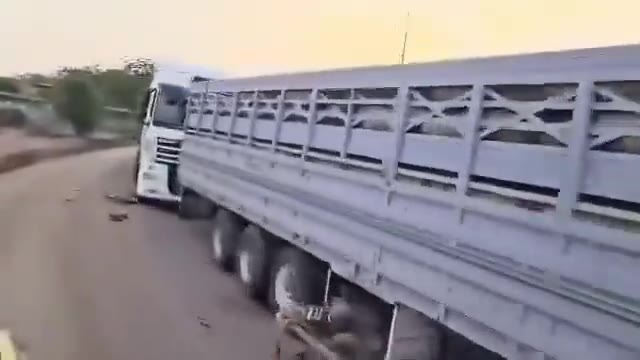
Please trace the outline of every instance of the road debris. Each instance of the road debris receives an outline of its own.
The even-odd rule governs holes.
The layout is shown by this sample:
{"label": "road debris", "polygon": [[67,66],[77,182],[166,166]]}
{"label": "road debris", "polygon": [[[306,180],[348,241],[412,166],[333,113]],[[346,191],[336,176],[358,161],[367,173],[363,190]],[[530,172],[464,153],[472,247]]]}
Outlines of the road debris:
{"label": "road debris", "polygon": [[205,319],[199,316],[198,315],[197,319],[199,323],[202,327],[209,328],[207,329],[211,328],[211,326],[209,322]]}
{"label": "road debris", "polygon": [[281,309],[276,316],[276,318],[281,327],[282,332],[279,340],[276,346],[276,351],[273,359],[280,360],[307,359],[340,360],[337,354],[330,350],[327,343],[331,336],[329,331],[330,321],[330,317],[328,314],[328,308],[315,306],[303,306],[291,304],[285,308]]}
{"label": "road debris", "polygon": [[109,220],[115,222],[121,222],[129,218],[128,213],[123,211],[113,211],[109,213]]}
{"label": "road debris", "polygon": [[113,202],[126,205],[136,204],[139,202],[138,201],[137,197],[133,196],[125,196],[117,194],[106,194],[105,198]]}
{"label": "road debris", "polygon": [[356,360],[372,358],[378,347],[370,344],[370,337],[358,330],[353,321],[355,317],[360,317],[357,311],[341,300],[331,305],[319,306],[312,306],[290,305],[279,312],[276,317],[282,330],[273,358],[277,360],[291,360],[295,359],[318,360]]}
{"label": "road debris", "polygon": [[71,194],[70,194],[65,198],[65,202],[74,202],[77,198],[78,194],[80,191],[80,189],[78,188],[72,188],[71,190]]}

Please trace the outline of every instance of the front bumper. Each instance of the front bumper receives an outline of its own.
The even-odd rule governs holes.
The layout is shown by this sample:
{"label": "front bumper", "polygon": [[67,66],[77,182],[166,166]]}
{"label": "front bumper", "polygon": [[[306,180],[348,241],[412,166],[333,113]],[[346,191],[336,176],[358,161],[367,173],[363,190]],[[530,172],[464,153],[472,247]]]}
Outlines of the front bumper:
{"label": "front bumper", "polygon": [[177,165],[170,165],[153,162],[147,164],[141,165],[139,171],[136,191],[136,195],[142,197],[166,201],[179,202],[180,198],[179,191],[174,187],[177,182],[175,178],[177,171]]}

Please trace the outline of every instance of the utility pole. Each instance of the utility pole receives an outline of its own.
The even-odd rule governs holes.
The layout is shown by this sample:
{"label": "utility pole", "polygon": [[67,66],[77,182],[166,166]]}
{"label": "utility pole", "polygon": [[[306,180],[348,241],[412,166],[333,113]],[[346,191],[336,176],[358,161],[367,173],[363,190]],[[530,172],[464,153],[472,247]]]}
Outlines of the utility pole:
{"label": "utility pole", "polygon": [[403,43],[400,58],[400,64],[405,64],[405,59],[407,43],[408,38],[409,26],[410,16],[410,12],[407,12],[407,14],[405,20],[405,29],[403,39]]}

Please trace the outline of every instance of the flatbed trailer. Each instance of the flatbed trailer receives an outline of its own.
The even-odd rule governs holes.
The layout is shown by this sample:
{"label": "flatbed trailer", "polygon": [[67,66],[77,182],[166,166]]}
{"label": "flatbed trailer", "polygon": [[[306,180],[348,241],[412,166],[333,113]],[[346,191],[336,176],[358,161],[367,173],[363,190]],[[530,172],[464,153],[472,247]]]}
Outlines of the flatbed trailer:
{"label": "flatbed trailer", "polygon": [[286,277],[299,288],[286,296],[303,299],[308,293],[321,293],[324,301],[331,300],[332,280],[360,290],[393,310],[381,317],[385,359],[443,359],[442,338],[454,333],[506,359],[640,360],[640,45],[570,51],[397,66],[388,66],[200,82],[193,82],[179,171],[184,199],[207,201],[218,207],[212,236],[213,258],[224,267],[237,269],[249,292],[278,305],[280,271],[288,266],[298,275]]}

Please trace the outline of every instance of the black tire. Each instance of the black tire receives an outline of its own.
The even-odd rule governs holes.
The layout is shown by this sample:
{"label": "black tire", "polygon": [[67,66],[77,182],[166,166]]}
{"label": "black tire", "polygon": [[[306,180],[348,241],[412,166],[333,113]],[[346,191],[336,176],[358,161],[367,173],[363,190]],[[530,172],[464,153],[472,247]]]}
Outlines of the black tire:
{"label": "black tire", "polygon": [[[297,304],[312,305],[321,305],[323,301],[326,278],[326,266],[311,256],[295,248],[287,246],[279,250],[275,257],[271,267],[268,301],[268,305],[274,313],[278,311],[280,306],[278,298],[282,299],[281,289],[286,289],[290,301]],[[288,266],[289,270],[285,270]]]}
{"label": "black tire", "polygon": [[[413,309],[400,304],[397,304],[396,325],[394,328],[393,338],[403,340],[394,342],[390,358],[399,359],[443,360],[448,359],[443,352],[444,334],[442,325]],[[455,358],[455,359],[466,360],[472,360],[471,358],[465,357]],[[364,314],[371,318],[375,318],[376,313],[370,314]],[[380,356],[384,356],[384,352],[382,348],[379,351]],[[377,326],[378,335],[381,329]],[[384,322],[378,324],[384,324]]]}
{"label": "black tire", "polygon": [[193,219],[197,217],[197,206],[196,202],[198,201],[196,193],[191,192],[185,192],[181,197],[178,210],[178,214],[180,218],[185,219]]}
{"label": "black tire", "polygon": [[240,237],[235,257],[236,261],[235,268],[244,287],[249,296],[255,298],[262,298],[268,288],[269,270],[269,249],[267,241],[260,229],[255,225],[250,225],[245,228]]}
{"label": "black tire", "polygon": [[240,234],[243,228],[243,223],[236,215],[226,210],[218,210],[214,219],[213,228],[211,233],[212,259],[219,267],[226,271],[232,271],[237,247]]}
{"label": "black tire", "polygon": [[133,183],[134,189],[136,189],[138,184],[138,176],[140,164],[139,165],[139,160],[137,157],[134,166],[133,179]]}
{"label": "black tire", "polygon": [[133,180],[134,192],[137,192],[138,178],[140,167],[140,149],[138,149],[136,153],[133,175]]}
{"label": "black tire", "polygon": [[213,213],[213,204],[207,199],[200,196],[196,193],[192,191],[184,191],[180,200],[178,211],[179,217],[186,219],[200,219],[209,218]]}
{"label": "black tire", "polygon": [[499,360],[504,358],[499,355],[475,343],[461,335],[453,332],[454,331],[446,331],[445,334],[444,346],[443,351],[444,355],[441,359],[448,360],[464,359],[467,360]]}

